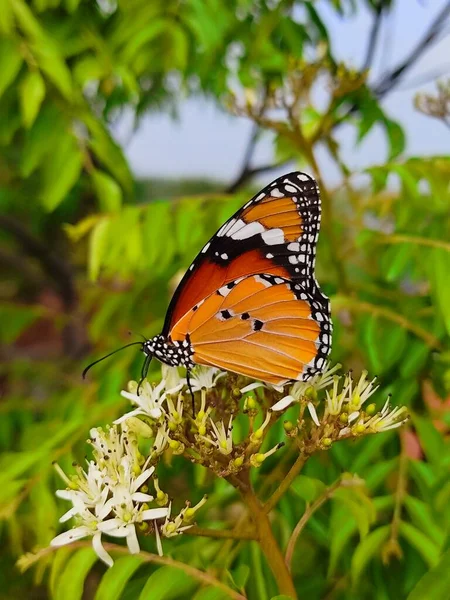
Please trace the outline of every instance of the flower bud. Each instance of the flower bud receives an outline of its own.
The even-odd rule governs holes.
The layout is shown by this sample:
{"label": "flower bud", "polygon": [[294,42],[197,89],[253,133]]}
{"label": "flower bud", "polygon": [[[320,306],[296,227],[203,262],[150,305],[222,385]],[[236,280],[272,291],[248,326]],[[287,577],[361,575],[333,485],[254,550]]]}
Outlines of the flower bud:
{"label": "flower bud", "polygon": [[366,409],[366,413],[370,416],[372,416],[376,411],[376,404],[374,403],[372,403],[368,405]]}

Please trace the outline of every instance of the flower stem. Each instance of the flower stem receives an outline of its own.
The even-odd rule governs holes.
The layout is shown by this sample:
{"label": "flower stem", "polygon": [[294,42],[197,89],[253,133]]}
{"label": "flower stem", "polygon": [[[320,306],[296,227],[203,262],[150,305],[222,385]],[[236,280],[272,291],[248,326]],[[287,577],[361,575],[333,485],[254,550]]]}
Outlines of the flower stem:
{"label": "flower stem", "polygon": [[276,505],[289,488],[295,478],[300,472],[308,458],[308,455],[300,454],[287,474],[276,490],[264,505],[264,512],[269,513]]}
{"label": "flower stem", "polygon": [[340,478],[327,488],[325,490],[310,506],[309,504],[293,531],[288,543],[285,559],[286,564],[289,570],[291,570],[291,563],[293,554],[297,540],[302,531],[311,517],[333,494],[342,484],[342,479]]}
{"label": "flower stem", "polygon": [[296,600],[297,596],[293,581],[285,563],[284,558],[277,541],[274,536],[268,516],[263,506],[253,492],[251,486],[240,487],[240,489],[243,499],[249,510],[257,532],[257,540],[264,554],[276,580],[280,594],[284,594]]}

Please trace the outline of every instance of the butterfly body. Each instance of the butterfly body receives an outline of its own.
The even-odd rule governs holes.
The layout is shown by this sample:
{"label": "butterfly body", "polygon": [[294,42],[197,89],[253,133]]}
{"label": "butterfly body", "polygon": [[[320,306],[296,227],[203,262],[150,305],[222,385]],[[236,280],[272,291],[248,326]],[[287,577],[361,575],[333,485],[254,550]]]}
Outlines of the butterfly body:
{"label": "butterfly body", "polygon": [[214,366],[274,384],[282,384],[292,380],[306,380],[324,368],[331,345],[332,326],[328,299],[321,291],[314,274],[315,254],[320,225],[320,197],[316,181],[304,173],[294,172],[277,179],[256,195],[223,225],[204,247],[185,274],[170,303],[162,334],[145,342],[142,349],[147,356],[146,366],[152,356],[171,366],[182,365],[189,370],[196,364]]}

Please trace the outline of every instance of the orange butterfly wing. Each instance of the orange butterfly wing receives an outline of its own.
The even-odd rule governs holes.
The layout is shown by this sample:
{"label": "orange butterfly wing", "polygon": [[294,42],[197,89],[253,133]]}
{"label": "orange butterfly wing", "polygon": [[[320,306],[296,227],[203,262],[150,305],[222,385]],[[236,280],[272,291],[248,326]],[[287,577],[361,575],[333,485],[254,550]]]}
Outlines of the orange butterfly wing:
{"label": "orange butterfly wing", "polygon": [[316,297],[321,297],[326,304],[327,298],[321,294],[314,277],[315,248],[318,236],[320,217],[320,199],[316,182],[306,174],[295,172],[279,178],[265,188],[238,211],[218,230],[192,263],[177,289],[169,307],[163,331],[163,335],[169,335],[175,324],[199,302],[220,288],[241,277],[263,273],[286,278],[301,284]]}
{"label": "orange butterfly wing", "polygon": [[214,366],[275,384],[282,384],[290,380],[300,379],[322,367],[329,350],[330,323],[326,314],[321,311],[320,306],[305,290],[302,286],[285,279],[267,274],[261,274],[244,277],[210,295],[196,305],[173,326],[170,337],[172,341],[189,340],[193,351],[193,361],[198,364]]}

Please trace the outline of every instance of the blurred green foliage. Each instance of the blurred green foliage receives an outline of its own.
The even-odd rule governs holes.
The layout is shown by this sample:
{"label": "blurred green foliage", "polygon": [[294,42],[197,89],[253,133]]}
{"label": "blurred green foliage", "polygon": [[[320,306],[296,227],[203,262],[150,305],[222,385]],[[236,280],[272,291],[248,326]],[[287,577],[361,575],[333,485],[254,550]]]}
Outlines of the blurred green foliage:
{"label": "blurred green foliage", "polygon": [[[426,598],[433,600],[448,598],[450,501],[449,400],[450,376],[447,344],[450,331],[449,239],[448,234],[450,158],[444,156],[404,158],[406,132],[383,111],[380,101],[389,83],[389,72],[378,86],[368,86],[366,75],[338,63],[317,3],[305,1],[207,0],[172,1],[120,0],[3,0],[0,12],[0,204],[0,249],[5,275],[2,290],[2,382],[5,390],[0,403],[0,490],[2,598],[82,598],[142,598],[221,598],[220,591],[202,587],[183,571],[146,564],[137,557],[122,557],[106,575],[90,550],[63,549],[51,554],[22,576],[14,565],[19,555],[49,545],[62,510],[53,493],[58,483],[50,465],[56,459],[66,468],[73,460],[82,461],[89,427],[110,422],[125,409],[118,391],[139,369],[141,359],[130,351],[101,364],[87,383],[80,380],[80,371],[89,359],[129,341],[129,330],[150,336],[159,332],[174,283],[213,231],[249,197],[251,189],[224,195],[219,187],[201,182],[188,195],[187,188],[135,182],[123,152],[111,136],[110,126],[126,108],[137,120],[148,111],[175,111],[181,94],[204,94],[232,112],[249,116],[258,132],[274,131],[277,157],[322,177],[314,158],[319,145],[325,147],[343,173],[343,186],[332,191],[323,186],[323,230],[318,253],[318,278],[332,301],[335,330],[333,358],[357,370],[366,367],[381,378],[383,391],[411,409],[412,423],[400,442],[397,433],[378,435],[353,444],[344,442],[313,458],[272,517],[282,547],[308,504],[344,470],[365,478],[367,491],[363,498],[339,494],[313,515],[297,546],[292,569],[300,598]],[[278,593],[257,545],[185,536],[167,544],[166,550],[176,559],[213,573],[252,599],[264,600]],[[199,467],[181,469],[175,461],[166,468],[173,494],[190,488],[194,501],[210,493],[208,521],[233,520],[237,499],[224,481],[210,481]],[[357,187],[342,157],[335,132],[343,122],[355,128],[357,144],[375,127],[381,128],[387,140],[386,162],[366,170],[364,187]],[[313,101],[312,87],[325,78],[329,82],[329,105],[319,109]],[[349,0],[329,0],[329,7],[349,19],[360,4]],[[363,2],[376,18],[391,11],[392,2]],[[247,163],[235,188],[254,173]],[[143,547],[153,552],[153,540],[143,539]]]}

